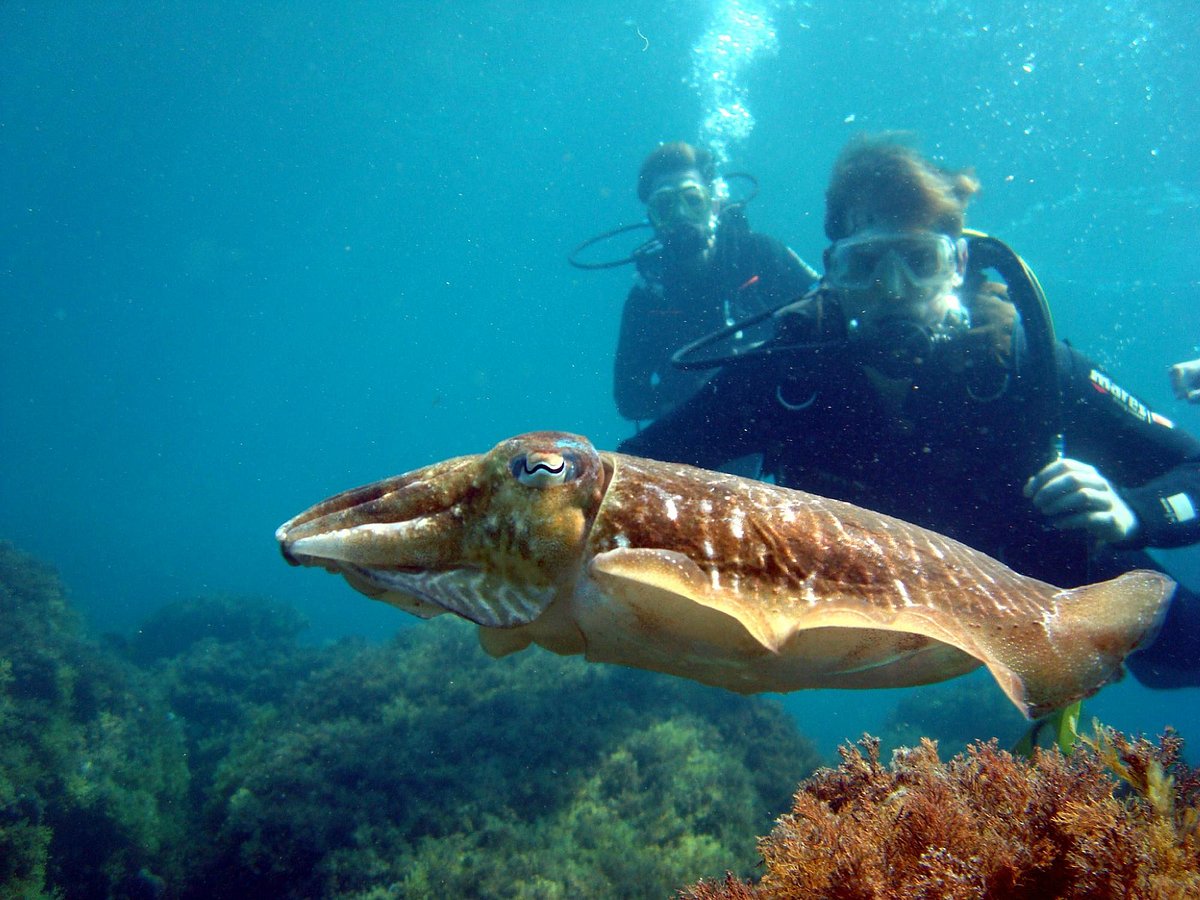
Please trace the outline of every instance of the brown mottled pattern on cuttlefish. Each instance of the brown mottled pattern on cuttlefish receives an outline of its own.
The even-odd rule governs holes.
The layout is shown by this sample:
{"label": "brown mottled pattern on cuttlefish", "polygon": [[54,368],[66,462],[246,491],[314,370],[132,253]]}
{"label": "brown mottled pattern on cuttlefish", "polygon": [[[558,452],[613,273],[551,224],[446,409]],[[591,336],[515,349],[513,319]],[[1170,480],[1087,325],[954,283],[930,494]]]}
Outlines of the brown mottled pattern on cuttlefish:
{"label": "brown mottled pattern on cuttlefish", "polygon": [[601,518],[592,532],[591,547],[597,553],[616,547],[657,547],[684,553],[718,582],[801,615],[806,607],[858,598],[876,612],[926,606],[934,597],[945,612],[998,621],[1046,614],[1032,586],[1037,583],[953,540],[902,521],[842,502],[680,465],[609,454],[622,476],[614,479],[604,502],[622,510],[620,514]]}
{"label": "brown mottled pattern on cuttlefish", "polygon": [[[913,630],[912,639],[897,641],[894,650],[898,656],[936,640],[957,647],[988,664],[1014,700],[1024,691],[1011,672],[1043,667],[1045,677],[1102,667],[1104,658],[1120,658],[1131,649],[1128,617],[1116,613],[1110,629],[1095,609],[1082,612],[1074,594],[1021,575],[959,542],[903,521],[839,501],[681,465],[605,454],[617,471],[605,500],[622,514],[599,517],[591,538],[594,553],[613,547],[669,549],[689,557],[709,579],[710,596],[735,594],[743,604],[763,611],[765,638],[778,648],[804,629],[861,620],[861,626]],[[1067,645],[1080,634],[1081,615],[1089,615],[1085,652]],[[1154,614],[1147,615],[1142,627],[1151,628]],[[846,654],[871,652],[867,645]]]}

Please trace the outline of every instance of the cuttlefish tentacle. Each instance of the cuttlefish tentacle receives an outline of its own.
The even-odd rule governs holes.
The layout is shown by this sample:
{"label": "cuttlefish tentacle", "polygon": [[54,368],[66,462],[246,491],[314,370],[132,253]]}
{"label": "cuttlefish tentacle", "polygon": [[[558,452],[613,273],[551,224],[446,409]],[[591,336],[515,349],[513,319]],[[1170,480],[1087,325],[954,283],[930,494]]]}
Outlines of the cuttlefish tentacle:
{"label": "cuttlefish tentacle", "polygon": [[597,451],[582,436],[540,431],[506,440],[485,455],[461,457],[335,496],[281,526],[276,535],[288,561],[341,573],[357,591],[423,617],[450,612],[480,624],[482,645],[495,656],[536,644],[553,651],[675,674],[744,693],[822,687],[871,688],[921,684],[952,678],[985,664],[1007,695],[1026,715],[1040,715],[1093,693],[1121,673],[1123,659],[1154,631],[1173,590],[1173,582],[1157,572],[1137,571],[1105,583],[1065,591],[1027,577],[945,536],[843,502],[692,467]]}

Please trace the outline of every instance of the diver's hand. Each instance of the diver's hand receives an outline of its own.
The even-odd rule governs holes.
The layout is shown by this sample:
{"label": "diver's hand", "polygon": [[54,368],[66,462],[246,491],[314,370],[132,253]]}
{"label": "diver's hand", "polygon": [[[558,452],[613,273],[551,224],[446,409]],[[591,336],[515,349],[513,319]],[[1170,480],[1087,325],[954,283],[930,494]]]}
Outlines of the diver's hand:
{"label": "diver's hand", "polygon": [[1193,404],[1200,404],[1200,358],[1171,366],[1169,372],[1172,386],[1177,398]]}
{"label": "diver's hand", "polygon": [[1139,527],[1137,517],[1108,480],[1093,466],[1071,458],[1062,458],[1049,464],[1026,482],[1023,492],[1043,514],[1051,518],[1055,526],[1061,529],[1084,529],[1103,542],[1116,543],[1129,539]]}

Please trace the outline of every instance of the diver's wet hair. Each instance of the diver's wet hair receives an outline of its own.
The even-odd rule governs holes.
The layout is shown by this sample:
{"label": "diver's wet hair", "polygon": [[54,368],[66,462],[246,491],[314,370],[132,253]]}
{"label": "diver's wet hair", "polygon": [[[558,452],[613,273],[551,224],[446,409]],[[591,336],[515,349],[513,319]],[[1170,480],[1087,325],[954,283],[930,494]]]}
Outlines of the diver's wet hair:
{"label": "diver's wet hair", "polygon": [[715,178],[715,164],[711,153],[705,149],[695,147],[685,142],[663,143],[646,157],[638,174],[638,198],[644,204],[648,199],[656,181],[666,174],[688,169],[696,169],[706,185],[711,185]]}
{"label": "diver's wet hair", "polygon": [[837,241],[866,226],[880,226],[891,229],[923,228],[958,237],[964,228],[965,208],[980,186],[971,169],[952,171],[937,166],[906,144],[899,133],[887,133],[875,136],[861,136],[852,140],[841,152],[835,163],[826,196],[825,233],[830,240]]}

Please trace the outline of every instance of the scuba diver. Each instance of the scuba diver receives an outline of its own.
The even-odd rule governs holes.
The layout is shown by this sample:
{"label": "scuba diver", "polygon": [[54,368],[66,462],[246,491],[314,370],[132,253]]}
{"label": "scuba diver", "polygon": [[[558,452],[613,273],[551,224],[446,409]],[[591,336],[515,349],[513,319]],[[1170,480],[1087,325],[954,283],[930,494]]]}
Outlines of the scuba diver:
{"label": "scuba diver", "polygon": [[[980,185],[969,171],[952,172],[936,166],[892,135],[856,139],[838,156],[826,197],[825,277],[804,298],[757,318],[774,326],[772,336],[747,347],[726,342],[733,325],[681,348],[674,361],[690,369],[721,368],[692,398],[620,445],[620,451],[715,469],[750,453],[762,453],[765,471],[779,484],[851,502],[936,530],[997,558],[1021,573],[1065,588],[1103,580],[1135,568],[1161,568],[1143,548],[1185,546],[1200,540],[1200,442],[1142,404],[1086,356],[1054,339],[1040,286],[1019,257],[998,240],[964,230],[965,207]],[[1155,688],[1200,685],[1200,598],[1180,585],[1155,642],[1129,657],[1129,666],[1142,682]]]}
{"label": "scuba diver", "polygon": [[[713,158],[707,150],[678,142],[661,145],[644,160],[638,176],[638,198],[645,206],[654,237],[636,249],[631,257],[611,263],[587,264],[576,258],[581,249],[639,226],[627,226],[586,241],[571,254],[571,263],[583,268],[602,268],[634,261],[638,273],[624,306],[615,361],[614,392],[618,410],[624,418],[637,421],[655,419],[693,393],[712,373],[679,370],[670,364],[670,356],[683,342],[801,295],[818,279],[818,274],[785,245],[770,237],[750,231],[743,208],[748,201],[730,202],[725,180],[716,176]],[[764,337],[767,332],[750,330],[736,339],[747,341]]]}

